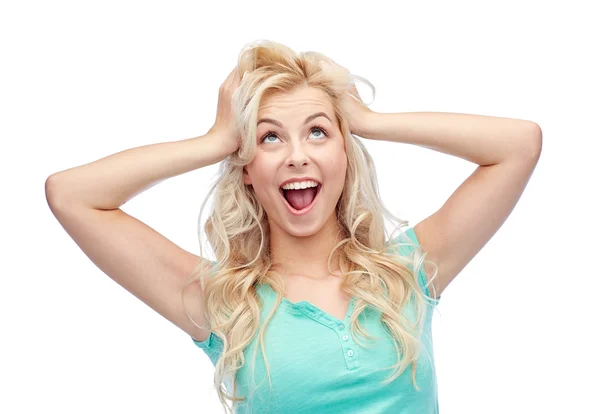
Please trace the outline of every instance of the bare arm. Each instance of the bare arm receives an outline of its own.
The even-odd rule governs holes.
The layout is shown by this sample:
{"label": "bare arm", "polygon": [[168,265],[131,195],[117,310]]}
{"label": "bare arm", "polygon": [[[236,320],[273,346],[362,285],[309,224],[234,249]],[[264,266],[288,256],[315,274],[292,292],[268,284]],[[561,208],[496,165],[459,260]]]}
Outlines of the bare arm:
{"label": "bare arm", "polygon": [[221,161],[234,151],[233,147],[216,132],[209,131],[206,135],[179,141],[154,144],[128,149],[84,165],[72,168],[53,174],[46,180],[46,191],[48,202],[57,205],[64,202],[75,203],[81,206],[101,210],[110,210],[117,209],[130,199],[151,187],[166,179]]}
{"label": "bare arm", "polygon": [[[155,144],[126,150],[84,165],[53,174],[46,181],[46,197],[51,210],[60,223],[87,256],[104,272],[116,282],[197,340],[203,341],[209,336],[208,331],[196,327],[188,318],[183,307],[181,293],[189,276],[199,261],[203,261],[205,266],[210,266],[209,262],[181,248],[144,223],[122,211],[119,207],[128,200],[164,179],[215,163],[227,157],[234,149],[218,132],[210,130],[206,135],[180,141]],[[199,286],[192,284],[185,291],[185,302],[187,310],[198,325],[204,325],[203,294]]]}

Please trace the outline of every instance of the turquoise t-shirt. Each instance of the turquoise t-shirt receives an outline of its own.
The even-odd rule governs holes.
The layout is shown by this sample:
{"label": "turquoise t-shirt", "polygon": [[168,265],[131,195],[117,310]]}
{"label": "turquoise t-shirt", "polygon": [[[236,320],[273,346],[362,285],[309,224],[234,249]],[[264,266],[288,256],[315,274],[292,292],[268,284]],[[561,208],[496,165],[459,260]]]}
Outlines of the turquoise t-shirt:
{"label": "turquoise t-shirt", "polygon": [[[421,340],[425,346],[418,360],[416,378],[420,391],[415,391],[412,379],[412,365],[408,365],[404,372],[388,385],[379,385],[393,372],[389,367],[397,362],[394,344],[385,327],[379,319],[381,312],[368,307],[359,317],[361,324],[376,340],[359,337],[368,347],[364,348],[354,341],[350,333],[350,317],[354,308],[355,298],[350,301],[350,305],[344,320],[339,320],[306,301],[294,303],[284,298],[269,324],[265,333],[265,350],[269,364],[273,389],[271,394],[265,365],[257,336],[244,351],[246,364],[237,372],[237,396],[245,396],[247,400],[236,405],[235,413],[292,413],[329,414],[338,413],[369,414],[438,414],[437,384],[432,343],[431,323],[434,306],[428,305]],[[204,351],[215,366],[222,351],[222,341],[212,332],[203,343],[192,339],[194,343]],[[268,284],[259,284],[256,289],[263,302],[261,313],[261,326],[276,301],[277,295]],[[421,267],[418,276],[419,284],[427,296],[432,298],[426,287],[425,275]],[[251,366],[254,349],[258,345],[254,378],[251,378]],[[417,238],[412,228],[408,228],[405,233],[418,245]],[[399,254],[408,255],[414,249],[410,246],[402,246]],[[414,308],[406,309],[407,317],[414,316]],[[441,297],[432,302],[437,305]],[[234,391],[228,387],[229,394]],[[248,396],[251,389],[255,392]]]}

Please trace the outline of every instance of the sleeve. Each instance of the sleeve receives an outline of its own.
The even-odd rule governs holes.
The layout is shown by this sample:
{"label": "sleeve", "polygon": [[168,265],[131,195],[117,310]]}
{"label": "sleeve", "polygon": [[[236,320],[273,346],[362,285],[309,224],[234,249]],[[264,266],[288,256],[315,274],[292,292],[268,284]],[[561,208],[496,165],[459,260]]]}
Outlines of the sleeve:
{"label": "sleeve", "polygon": [[[442,297],[434,298],[427,286],[427,278],[423,266],[421,266],[418,271],[417,277],[419,285],[427,297],[433,300],[434,306],[438,304],[441,298]],[[416,246],[420,246],[416,235],[412,227],[410,227],[404,232]],[[400,254],[405,255],[409,255],[413,253],[414,249],[412,246],[406,245],[404,246],[400,246],[399,250]],[[401,242],[405,242],[399,238],[403,236],[399,236],[394,240]]]}
{"label": "sleeve", "polygon": [[205,341],[198,341],[191,337],[192,340],[195,344],[197,346],[205,352],[215,367],[223,349],[223,344],[220,338],[212,332],[210,334]]}
{"label": "sleeve", "polygon": [[[190,337],[196,346],[197,346],[205,352],[215,367],[217,362],[221,354],[223,349],[223,343],[221,339],[211,331],[209,335],[205,341],[198,341],[191,337]],[[214,267],[217,262],[211,261]]]}

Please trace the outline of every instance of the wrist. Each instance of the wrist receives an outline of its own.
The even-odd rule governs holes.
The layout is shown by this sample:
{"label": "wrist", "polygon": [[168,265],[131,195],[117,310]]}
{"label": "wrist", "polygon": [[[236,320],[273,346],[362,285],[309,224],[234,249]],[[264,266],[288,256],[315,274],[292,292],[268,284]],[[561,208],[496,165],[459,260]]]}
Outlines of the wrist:
{"label": "wrist", "polygon": [[372,126],[376,124],[377,118],[378,113],[373,111],[369,109],[365,109],[362,115],[358,120],[356,127],[356,134],[364,138],[369,139],[371,138],[371,134]]}

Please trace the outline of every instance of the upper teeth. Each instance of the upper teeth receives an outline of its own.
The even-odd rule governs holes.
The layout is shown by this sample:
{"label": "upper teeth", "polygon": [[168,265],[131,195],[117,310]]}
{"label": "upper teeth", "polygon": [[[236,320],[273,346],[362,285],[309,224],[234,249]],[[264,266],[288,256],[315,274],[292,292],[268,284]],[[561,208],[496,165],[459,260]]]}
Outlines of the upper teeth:
{"label": "upper teeth", "polygon": [[283,185],[281,188],[285,190],[297,189],[303,189],[313,187],[320,185],[316,182],[311,180],[306,181],[290,183]]}

